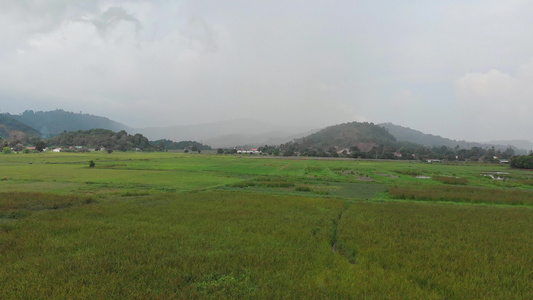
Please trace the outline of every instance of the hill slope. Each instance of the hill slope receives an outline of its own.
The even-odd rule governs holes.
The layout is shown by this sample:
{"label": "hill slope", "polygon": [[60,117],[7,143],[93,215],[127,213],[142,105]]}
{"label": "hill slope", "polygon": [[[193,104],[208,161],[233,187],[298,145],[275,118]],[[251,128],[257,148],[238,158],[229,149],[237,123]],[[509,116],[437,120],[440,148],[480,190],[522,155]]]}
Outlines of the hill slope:
{"label": "hill slope", "polygon": [[391,134],[399,141],[405,141],[414,143],[422,145],[428,147],[435,147],[446,146],[452,148],[456,147],[458,145],[462,148],[468,148],[472,146],[478,146],[477,143],[470,143],[463,141],[458,141],[445,138],[435,135],[430,134],[426,134],[420,131],[390,123],[377,124],[386,129]]}
{"label": "hill slope", "polygon": [[101,128],[116,131],[124,130],[131,131],[131,128],[123,124],[116,122],[104,117],[87,114],[69,112],[59,109],[57,110],[44,112],[40,111],[35,112],[31,110],[28,110],[19,115],[3,114],[6,116],[14,119],[38,130],[43,137],[46,137],[59,134],[65,131],[89,130],[95,128]]}
{"label": "hill slope", "polygon": [[518,153],[526,153],[531,143],[528,141],[521,141],[521,144],[516,141],[500,141],[487,143],[483,143],[453,140],[448,138],[444,138],[440,136],[430,134],[426,134],[420,131],[390,123],[377,124],[388,130],[388,132],[394,136],[398,141],[403,141],[422,145],[428,147],[438,147],[445,146],[453,149],[457,146],[462,149],[469,149],[473,147],[489,148],[494,146],[495,149],[503,151],[510,147],[511,147]]}
{"label": "hill slope", "polygon": [[0,137],[6,139],[25,141],[29,138],[38,138],[40,134],[39,135],[39,131],[23,123],[18,121],[15,119],[5,115],[0,115]]}

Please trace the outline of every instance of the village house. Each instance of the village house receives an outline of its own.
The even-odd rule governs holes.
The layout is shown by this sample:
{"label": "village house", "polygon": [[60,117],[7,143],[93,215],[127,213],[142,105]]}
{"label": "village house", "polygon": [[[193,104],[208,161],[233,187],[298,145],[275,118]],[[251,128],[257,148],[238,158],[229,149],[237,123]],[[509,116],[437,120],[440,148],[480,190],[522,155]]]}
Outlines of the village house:
{"label": "village house", "polygon": [[249,149],[251,150],[239,149],[241,150],[237,150],[237,154],[261,154],[262,152],[257,149]]}

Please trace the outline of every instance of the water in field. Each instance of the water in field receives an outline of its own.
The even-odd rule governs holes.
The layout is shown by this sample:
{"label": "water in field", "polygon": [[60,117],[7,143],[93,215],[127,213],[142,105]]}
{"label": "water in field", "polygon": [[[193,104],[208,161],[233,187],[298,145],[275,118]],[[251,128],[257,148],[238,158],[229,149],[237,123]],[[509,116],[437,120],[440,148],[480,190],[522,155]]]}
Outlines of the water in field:
{"label": "water in field", "polygon": [[496,180],[501,181],[505,179],[505,176],[500,176],[503,175],[509,175],[509,173],[507,172],[488,172],[486,173],[482,173],[482,176],[489,177],[494,180]]}

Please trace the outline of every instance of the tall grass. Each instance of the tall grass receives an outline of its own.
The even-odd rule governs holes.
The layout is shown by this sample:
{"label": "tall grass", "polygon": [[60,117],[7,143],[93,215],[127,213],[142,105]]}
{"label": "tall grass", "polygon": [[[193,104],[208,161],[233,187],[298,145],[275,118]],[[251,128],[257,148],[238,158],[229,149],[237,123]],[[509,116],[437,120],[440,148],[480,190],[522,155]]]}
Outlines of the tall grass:
{"label": "tall grass", "polygon": [[[189,299],[208,298],[268,299],[272,298],[329,299],[368,298],[463,299],[468,298],[533,299],[531,254],[533,217],[531,211],[533,191],[527,180],[531,179],[526,171],[519,174],[504,166],[480,165],[461,166],[420,164],[412,162],[252,159],[233,156],[189,155],[170,153],[115,153],[9,155],[1,157],[2,191],[16,191],[0,195],[0,299],[39,298],[167,298]],[[455,181],[445,185],[408,176],[379,176],[396,172],[403,175],[426,174],[465,178],[466,184]],[[481,206],[385,201],[391,198],[489,204]],[[479,175],[489,171],[510,171],[509,179],[501,183]],[[515,185],[524,190],[502,189],[502,183]],[[374,182],[358,182],[360,174],[373,178]],[[353,199],[382,199],[385,203],[357,201]],[[518,204],[524,207],[494,206],[490,204]],[[83,205],[98,197],[99,205]],[[96,168],[87,167],[89,160],[95,160]],[[390,198],[383,193],[387,185]]]}
{"label": "tall grass", "polygon": [[529,209],[514,207],[496,207],[396,202],[374,203],[360,203],[353,204],[344,214],[338,227],[339,239],[345,242],[346,248],[355,252],[355,267],[364,271],[365,276],[370,276],[363,286],[375,289],[381,284],[381,290],[390,289],[398,293],[392,298],[419,298],[422,292],[422,298],[449,299],[533,299],[533,234],[533,212]]}
{"label": "tall grass", "polygon": [[138,197],[108,201],[101,201],[99,205],[86,205],[74,209],[35,214],[14,225],[10,223],[0,224],[0,299],[41,298],[175,298],[183,299],[200,298],[280,298],[293,296],[315,298],[319,296],[312,283],[315,276],[329,269],[333,254],[328,240],[333,220],[344,206],[341,201],[315,198],[287,197],[235,192],[172,194],[156,197]]}
{"label": "tall grass", "polygon": [[476,203],[497,204],[520,205],[533,205],[533,191],[517,190],[505,190],[480,187],[458,186],[428,186],[410,186],[400,187],[396,186],[388,188],[388,192],[391,197],[395,199],[430,201],[444,201],[457,202]]}

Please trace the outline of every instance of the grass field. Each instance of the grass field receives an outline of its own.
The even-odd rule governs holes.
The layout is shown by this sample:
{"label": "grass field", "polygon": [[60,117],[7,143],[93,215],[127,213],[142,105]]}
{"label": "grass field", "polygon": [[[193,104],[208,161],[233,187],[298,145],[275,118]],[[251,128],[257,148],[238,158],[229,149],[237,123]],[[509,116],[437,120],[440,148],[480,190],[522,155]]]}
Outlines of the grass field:
{"label": "grass field", "polygon": [[[502,299],[532,299],[533,293],[533,172],[513,170],[504,165],[462,164],[433,164],[399,161],[295,159],[172,153],[97,153],[53,153],[0,155],[0,288],[0,299],[40,298],[335,298]],[[95,168],[88,167],[91,160],[95,162]]]}

